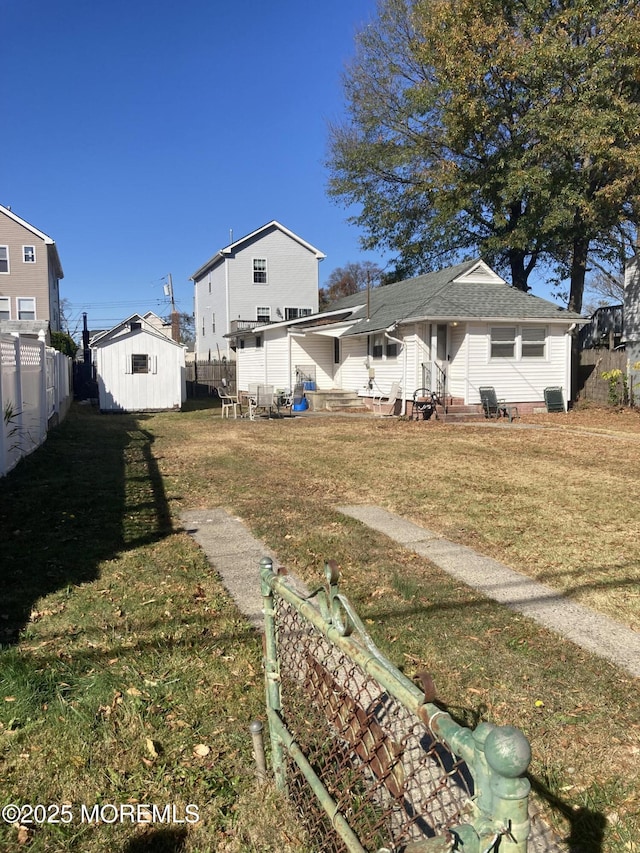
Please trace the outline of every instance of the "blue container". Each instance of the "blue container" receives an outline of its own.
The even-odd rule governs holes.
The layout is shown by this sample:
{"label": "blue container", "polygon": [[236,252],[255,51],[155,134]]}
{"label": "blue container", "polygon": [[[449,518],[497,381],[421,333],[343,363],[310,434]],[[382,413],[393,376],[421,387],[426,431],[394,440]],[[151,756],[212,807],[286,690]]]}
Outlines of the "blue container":
{"label": "blue container", "polygon": [[316,385],[315,381],[307,381],[303,382],[303,389],[306,391],[315,391],[316,389]]}
{"label": "blue container", "polygon": [[304,411],[308,409],[308,402],[306,398],[302,398],[300,402],[293,404],[292,409],[294,411]]}

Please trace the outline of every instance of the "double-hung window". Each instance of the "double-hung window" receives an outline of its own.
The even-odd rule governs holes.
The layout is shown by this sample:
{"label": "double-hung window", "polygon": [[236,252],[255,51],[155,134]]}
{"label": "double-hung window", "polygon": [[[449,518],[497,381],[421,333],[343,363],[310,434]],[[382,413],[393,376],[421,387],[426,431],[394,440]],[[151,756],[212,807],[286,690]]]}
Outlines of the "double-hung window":
{"label": "double-hung window", "polygon": [[547,330],[545,326],[499,326],[490,328],[490,359],[511,359],[515,360],[536,359],[545,359]]}
{"label": "double-hung window", "polygon": [[267,260],[264,258],[253,258],[253,284],[267,284]]}
{"label": "double-hung window", "polygon": [[521,355],[523,359],[528,358],[545,358],[546,328],[542,326],[535,327],[531,327],[523,327],[521,333]]}
{"label": "double-hung window", "polygon": [[8,246],[4,245],[0,245],[0,273],[8,274],[10,270],[9,265],[9,250]]}
{"label": "double-hung window", "polygon": [[11,320],[10,297],[0,297],[0,320]]}
{"label": "double-hung window", "polygon": [[397,342],[389,340],[383,333],[373,335],[369,337],[369,354],[375,359],[388,358],[386,359],[396,358],[398,353],[398,346]]}
{"label": "double-hung window", "polygon": [[256,319],[259,324],[270,323],[271,319],[271,311],[270,307],[266,306],[260,306],[256,308]]}
{"label": "double-hung window", "polygon": [[36,255],[35,246],[23,246],[23,263],[36,263]]}
{"label": "double-hung window", "polygon": [[516,350],[516,328],[513,326],[500,326],[498,327],[492,327],[490,331],[490,350],[491,358],[515,358]]}
{"label": "double-hung window", "polygon": [[36,320],[35,302],[35,298],[22,298],[18,297],[17,302],[18,320]]}

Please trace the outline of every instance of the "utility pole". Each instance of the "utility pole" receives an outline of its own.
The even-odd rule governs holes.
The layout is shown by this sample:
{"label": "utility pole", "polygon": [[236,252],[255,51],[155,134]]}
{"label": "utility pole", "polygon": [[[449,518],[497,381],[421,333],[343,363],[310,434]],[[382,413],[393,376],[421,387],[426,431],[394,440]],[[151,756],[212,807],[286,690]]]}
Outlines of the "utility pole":
{"label": "utility pole", "polygon": [[172,274],[168,272],[167,279],[167,285],[165,285],[165,295],[169,297],[171,304],[171,338],[178,343],[180,342],[180,336],[179,315],[176,309],[172,280]]}

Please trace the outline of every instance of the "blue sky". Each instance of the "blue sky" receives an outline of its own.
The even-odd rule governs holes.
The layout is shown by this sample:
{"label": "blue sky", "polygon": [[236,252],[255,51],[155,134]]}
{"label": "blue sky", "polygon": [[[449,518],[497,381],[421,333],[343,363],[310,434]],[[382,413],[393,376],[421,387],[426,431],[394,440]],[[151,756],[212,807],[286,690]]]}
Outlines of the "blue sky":
{"label": "blue sky", "polygon": [[192,285],[188,277],[222,246],[276,218],[327,255],[320,268],[321,284],[335,267],[359,260],[381,261],[375,254],[360,252],[357,230],[346,222],[347,212],[326,197],[327,122],[338,117],[342,109],[341,72],[353,51],[354,35],[375,12],[375,0],[277,0],[265,4],[249,0],[221,3],[214,0],[112,0],[108,3],[91,0],[4,0],[0,84],[4,128],[0,166],[0,202],[56,240],[64,270],[60,294],[72,303],[72,321],[86,309],[93,329],[137,311],[154,310],[164,314],[162,278],[171,272],[179,309],[192,311]]}
{"label": "blue sky", "polygon": [[334,268],[365,259],[384,265],[383,257],[360,251],[358,230],[347,222],[348,211],[326,198],[327,123],[340,117],[343,106],[341,74],[353,51],[355,33],[375,14],[376,0],[274,0],[270,3],[242,0],[224,3],[213,0],[56,0],[4,0],[0,84],[4,128],[0,166],[0,202],[57,241],[64,272],[60,295],[71,303],[69,318],[72,333],[86,310],[91,328],[109,327],[135,311],[167,312],[162,280],[171,272],[178,309],[192,311],[192,284],[188,277],[218,249],[275,219],[327,254],[320,267],[321,285]]}

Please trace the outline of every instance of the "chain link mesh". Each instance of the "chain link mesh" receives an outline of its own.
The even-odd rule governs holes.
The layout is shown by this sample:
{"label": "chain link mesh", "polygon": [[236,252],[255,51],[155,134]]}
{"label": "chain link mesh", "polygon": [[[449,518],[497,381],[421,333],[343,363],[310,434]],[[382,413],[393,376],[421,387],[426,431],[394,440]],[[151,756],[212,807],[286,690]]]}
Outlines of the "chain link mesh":
{"label": "chain link mesh", "polygon": [[[445,834],[448,829],[465,822],[474,783],[467,767],[412,713],[301,616],[296,609],[276,594],[274,598],[281,685],[282,719],[363,846],[369,852],[384,847],[399,853],[410,843]],[[319,850],[340,853],[347,849],[294,762],[288,758],[287,783],[289,793]]]}

